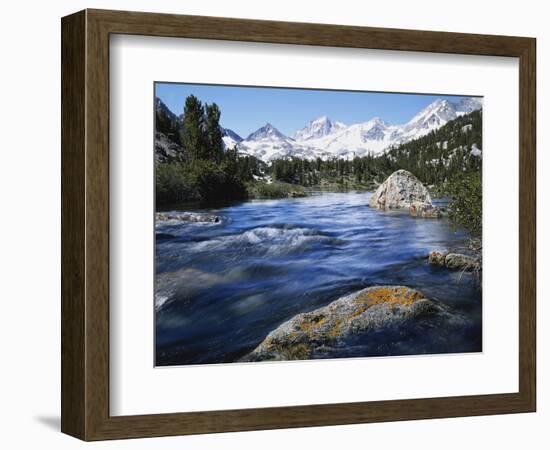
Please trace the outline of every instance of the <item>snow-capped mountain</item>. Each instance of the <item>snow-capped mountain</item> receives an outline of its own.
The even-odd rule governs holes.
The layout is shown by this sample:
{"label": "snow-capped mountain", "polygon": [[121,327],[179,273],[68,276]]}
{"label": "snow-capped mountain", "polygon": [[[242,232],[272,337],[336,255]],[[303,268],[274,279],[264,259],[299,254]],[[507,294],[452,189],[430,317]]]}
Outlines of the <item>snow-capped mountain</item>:
{"label": "snow-capped mountain", "polygon": [[[254,156],[266,162],[280,158],[295,157],[311,159],[349,158],[364,156],[370,153],[374,155],[381,154],[393,146],[419,138],[437,129],[460,116],[482,108],[482,98],[468,97],[456,102],[438,99],[420,111],[407,123],[398,125],[389,124],[377,117],[365,122],[349,125],[329,119],[326,115],[311,121],[291,136],[287,136],[271,124],[267,123],[244,139],[232,130],[222,127],[224,145],[227,148],[237,147],[239,153]],[[174,128],[182,127],[182,116],[177,116],[157,97],[155,106],[158,115],[168,118]]]}
{"label": "snow-capped mountain", "polygon": [[243,138],[237,134],[237,133],[230,129],[221,127],[222,135],[222,139],[224,143],[226,149],[230,149],[234,147],[239,143],[243,141]]}
{"label": "snow-capped mountain", "polygon": [[247,154],[252,155],[266,162],[276,159],[291,157],[296,157],[310,159],[314,159],[318,156],[327,157],[321,150],[312,146],[298,142],[292,138],[285,135],[268,122],[267,124],[249,135],[247,138],[237,145],[238,150],[243,154]]}
{"label": "snow-capped mountain", "polygon": [[458,114],[466,114],[482,108],[482,99],[474,97],[468,97],[464,98],[454,105]]}
{"label": "snow-capped mountain", "polygon": [[290,139],[279,131],[272,125],[269,122],[265,125],[249,135],[246,139],[246,141],[253,141],[257,142],[268,141],[282,141]]}
{"label": "snow-capped mountain", "polygon": [[436,100],[427,107],[415,115],[400,131],[399,137],[401,141],[405,141],[410,140],[428,133],[433,130],[439,128],[449,121],[458,117],[455,105],[447,100]]}
{"label": "snow-capped mountain", "polygon": [[351,158],[366,155],[368,152],[379,153],[394,143],[391,137],[392,128],[378,117],[375,117],[367,122],[351,125],[335,132],[317,139],[311,139],[300,144],[311,146],[317,149],[318,155],[322,158],[338,157],[341,158]]}
{"label": "snow-capped mountain", "polygon": [[419,112],[407,123],[400,125],[391,125],[376,117],[366,122],[346,126],[341,122],[333,121],[324,116],[310,122],[291,137],[286,136],[270,124],[267,124],[250,135],[237,145],[240,151],[254,156],[265,161],[292,156],[311,159],[319,157],[323,159],[334,158],[351,158],[368,154],[379,154],[394,146],[423,136],[464,114],[471,112],[482,107],[482,100],[477,98],[466,98],[456,103],[446,100],[438,99]]}
{"label": "snow-capped mountain", "polygon": [[241,153],[252,155],[264,161],[269,161],[274,159],[295,156],[301,156],[301,149],[293,139],[285,135],[269,123],[265,125],[249,135],[246,139],[241,142],[237,147]]}
{"label": "snow-capped mountain", "polygon": [[296,141],[306,141],[312,139],[317,139],[334,133],[347,127],[345,124],[337,121],[333,121],[326,116],[322,116],[309,122],[305,127],[295,132],[292,136]]}
{"label": "snow-capped mountain", "polygon": [[397,127],[398,129],[395,135],[396,143],[403,143],[421,137],[455,119],[460,116],[482,108],[482,100],[477,98],[466,98],[457,103],[439,99],[429,105],[414,116],[408,123],[401,127]]}

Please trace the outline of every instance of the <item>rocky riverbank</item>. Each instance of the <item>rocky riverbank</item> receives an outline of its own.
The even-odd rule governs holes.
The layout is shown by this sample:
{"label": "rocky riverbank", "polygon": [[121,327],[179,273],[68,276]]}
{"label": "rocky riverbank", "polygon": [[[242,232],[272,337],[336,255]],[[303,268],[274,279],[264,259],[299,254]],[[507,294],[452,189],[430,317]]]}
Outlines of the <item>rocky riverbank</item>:
{"label": "rocky riverbank", "polygon": [[482,250],[481,241],[477,239],[473,239],[464,247],[447,250],[434,250],[429,253],[428,258],[428,262],[433,265],[447,268],[453,270],[460,270],[466,272],[472,272],[480,275],[482,270]]}
{"label": "rocky riverbank", "polygon": [[155,220],[158,222],[176,221],[177,222],[195,222],[214,223],[218,223],[222,221],[222,217],[213,214],[197,213],[190,212],[172,213],[157,212],[155,215]]}

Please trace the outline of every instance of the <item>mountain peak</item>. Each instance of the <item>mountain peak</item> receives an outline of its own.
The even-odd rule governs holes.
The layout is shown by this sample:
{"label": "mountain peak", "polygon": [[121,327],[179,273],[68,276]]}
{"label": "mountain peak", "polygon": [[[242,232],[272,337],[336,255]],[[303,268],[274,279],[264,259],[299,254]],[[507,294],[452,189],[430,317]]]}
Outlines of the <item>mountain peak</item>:
{"label": "mountain peak", "polygon": [[457,117],[457,112],[454,104],[447,100],[441,99],[437,99],[419,112],[405,125],[405,129],[431,129],[436,128]]}
{"label": "mountain peak", "polygon": [[157,113],[164,113],[170,120],[175,121],[179,118],[168,108],[168,107],[159,97],[155,97],[155,108]]}
{"label": "mountain peak", "polygon": [[462,99],[457,103],[455,104],[457,112],[462,114],[466,114],[482,108],[483,102],[482,98],[471,97],[467,97]]}
{"label": "mountain peak", "polygon": [[327,116],[323,115],[307,123],[305,127],[295,132],[293,136],[295,140],[303,141],[320,138],[329,135],[346,127],[346,125],[341,122],[333,121]]}
{"label": "mountain peak", "polygon": [[319,117],[318,117],[310,122],[310,124],[315,123],[331,122],[331,121],[328,116],[324,115]]}
{"label": "mountain peak", "polygon": [[375,125],[378,125],[387,126],[386,122],[378,116],[377,116],[375,117],[374,117],[367,122],[368,123]]}
{"label": "mountain peak", "polygon": [[268,138],[273,139],[284,140],[289,139],[271,124],[268,121],[265,125],[249,135],[246,139],[247,141],[254,140],[259,140]]}

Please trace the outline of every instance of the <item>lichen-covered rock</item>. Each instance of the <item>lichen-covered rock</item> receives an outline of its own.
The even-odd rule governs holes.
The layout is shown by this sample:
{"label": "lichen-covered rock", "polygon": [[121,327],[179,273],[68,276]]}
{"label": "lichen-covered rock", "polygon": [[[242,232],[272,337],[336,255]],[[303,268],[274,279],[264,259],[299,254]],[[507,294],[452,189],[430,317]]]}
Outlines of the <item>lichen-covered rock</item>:
{"label": "lichen-covered rock", "polygon": [[370,207],[386,210],[396,208],[408,208],[414,203],[433,204],[429,193],[425,186],[411,173],[405,170],[398,170],[390,175],[377,189],[368,202]]}
{"label": "lichen-covered rock", "polygon": [[157,212],[155,216],[156,221],[173,221],[196,222],[202,222],[217,223],[221,222],[221,217],[216,215],[210,214],[195,213],[187,212],[174,214],[170,213]]}
{"label": "lichen-covered rock", "polygon": [[243,358],[244,361],[311,359],[317,352],[325,352],[332,347],[340,346],[348,339],[371,332],[375,332],[392,327],[398,327],[409,321],[424,318],[431,318],[437,316],[450,315],[446,308],[437,302],[426,298],[421,292],[402,286],[377,286],[365,289],[337,300],[326,306],[307,313],[301,313],[281,325],[269,334],[253,351]]}
{"label": "lichen-covered rock", "polygon": [[409,208],[409,212],[411,216],[415,217],[428,218],[440,218],[444,216],[444,211],[440,208],[429,203],[414,202]]}
{"label": "lichen-covered rock", "polygon": [[437,251],[432,251],[429,253],[428,260],[430,264],[441,266],[445,266],[445,258],[447,254],[446,252],[439,251],[435,250]]}
{"label": "lichen-covered rock", "polygon": [[466,255],[458,253],[448,253],[445,258],[445,266],[450,269],[459,269],[467,271],[473,271],[476,267],[476,258]]}

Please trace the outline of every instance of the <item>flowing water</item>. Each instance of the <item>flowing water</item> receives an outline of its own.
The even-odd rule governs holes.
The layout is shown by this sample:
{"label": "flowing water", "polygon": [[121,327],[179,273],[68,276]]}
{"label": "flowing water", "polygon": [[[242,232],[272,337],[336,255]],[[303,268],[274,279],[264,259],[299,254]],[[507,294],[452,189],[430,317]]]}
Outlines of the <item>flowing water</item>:
{"label": "flowing water", "polygon": [[[468,319],[467,326],[455,331],[432,329],[423,336],[400,332],[408,346],[388,347],[387,354],[439,353],[481,351],[481,290],[472,275],[428,265],[426,257],[430,250],[463,246],[468,235],[452,228],[447,219],[416,219],[401,211],[382,212],[368,207],[369,193],[347,193],[323,193],[305,198],[251,201],[218,208],[203,208],[196,212],[217,214],[224,219],[219,223],[159,222],[156,226],[156,365],[175,365],[232,362],[250,352],[277,326],[299,313],[313,310],[348,294],[372,285],[404,285],[421,290],[428,298],[437,299]],[[360,354],[343,353],[337,356],[373,356],[385,353],[364,351]],[[387,339],[399,340],[399,335]]]}

